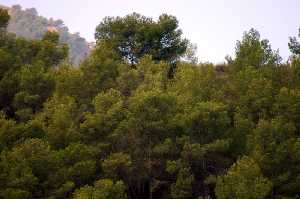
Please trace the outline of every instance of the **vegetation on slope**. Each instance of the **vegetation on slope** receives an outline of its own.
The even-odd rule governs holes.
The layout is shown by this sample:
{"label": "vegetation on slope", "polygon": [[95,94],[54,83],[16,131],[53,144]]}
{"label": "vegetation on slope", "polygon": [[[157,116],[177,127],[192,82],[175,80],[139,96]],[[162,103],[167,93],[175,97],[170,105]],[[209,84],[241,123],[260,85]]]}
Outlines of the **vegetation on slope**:
{"label": "vegetation on slope", "polygon": [[65,43],[69,45],[69,52],[70,56],[69,57],[71,62],[76,66],[80,64],[88,55],[90,51],[87,41],[84,38],[80,37],[79,33],[73,33],[75,34],[69,32],[68,27],[65,26],[63,21],[61,20],[48,19],[38,15],[38,13],[35,8],[25,9],[23,10],[20,5],[15,5],[9,8],[10,16],[11,16],[7,30],[14,33],[19,37],[23,37],[29,39],[33,39],[38,40],[42,39],[44,35],[47,30],[58,30],[60,37],[60,43]]}

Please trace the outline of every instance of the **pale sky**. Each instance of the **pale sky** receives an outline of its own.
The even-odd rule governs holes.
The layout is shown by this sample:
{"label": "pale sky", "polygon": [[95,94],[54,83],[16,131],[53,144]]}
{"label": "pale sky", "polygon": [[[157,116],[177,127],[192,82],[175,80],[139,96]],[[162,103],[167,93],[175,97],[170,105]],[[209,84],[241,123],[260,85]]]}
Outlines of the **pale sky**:
{"label": "pale sky", "polygon": [[279,49],[281,56],[285,59],[290,55],[287,44],[289,36],[296,36],[298,28],[300,27],[300,0],[147,0],[48,0],[0,0],[0,4],[10,6],[15,4],[19,4],[24,8],[28,8],[35,7],[39,14],[48,18],[62,19],[69,28],[71,32],[78,32],[89,41],[94,41],[94,36],[95,28],[105,16],[123,16],[130,13],[135,12],[157,19],[160,14],[165,13],[175,15],[179,21],[180,28],[183,30],[184,36],[193,43],[197,44],[199,61],[203,62],[207,61],[215,63],[223,62],[226,55],[233,55],[236,41],[241,39],[243,32],[253,27],[261,33],[262,38],[269,39],[273,49]]}

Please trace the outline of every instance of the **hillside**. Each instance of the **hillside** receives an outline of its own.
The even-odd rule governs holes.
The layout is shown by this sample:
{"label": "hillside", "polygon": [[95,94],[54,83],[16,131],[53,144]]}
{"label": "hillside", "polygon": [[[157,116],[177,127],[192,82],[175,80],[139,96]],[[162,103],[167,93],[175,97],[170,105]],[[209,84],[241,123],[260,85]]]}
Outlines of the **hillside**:
{"label": "hillside", "polygon": [[[70,33],[68,27],[63,24],[65,23],[61,20],[48,19],[42,16],[40,16],[35,8],[26,9],[22,9],[22,7],[18,5],[15,5],[8,9],[11,17],[8,26],[8,31],[14,33],[18,36],[27,38],[28,39],[41,39],[45,33],[49,28],[55,29],[59,32],[60,36],[60,42],[65,43],[69,45],[69,54],[70,60],[73,64],[78,65],[81,61],[85,59],[89,53],[89,49],[88,42],[77,33]],[[1,7],[8,8],[3,6]]]}

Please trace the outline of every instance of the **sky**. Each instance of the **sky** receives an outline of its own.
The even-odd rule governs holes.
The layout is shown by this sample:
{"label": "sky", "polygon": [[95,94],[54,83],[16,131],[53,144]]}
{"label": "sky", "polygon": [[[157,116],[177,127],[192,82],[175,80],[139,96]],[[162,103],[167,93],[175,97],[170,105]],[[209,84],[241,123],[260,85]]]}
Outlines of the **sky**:
{"label": "sky", "polygon": [[226,55],[234,56],[236,40],[241,40],[244,31],[254,28],[260,32],[262,38],[269,40],[274,50],[279,49],[280,54],[285,60],[290,54],[287,43],[289,36],[296,36],[300,25],[300,0],[0,0],[0,4],[8,6],[18,4],[25,8],[35,7],[40,15],[49,18],[62,19],[71,32],[80,32],[80,35],[90,41],[94,41],[94,36],[95,28],[105,16],[123,16],[135,12],[156,19],[163,13],[170,14],[176,16],[179,21],[179,26],[182,30],[185,38],[196,44],[198,49],[197,54],[200,61],[218,63],[224,62]]}

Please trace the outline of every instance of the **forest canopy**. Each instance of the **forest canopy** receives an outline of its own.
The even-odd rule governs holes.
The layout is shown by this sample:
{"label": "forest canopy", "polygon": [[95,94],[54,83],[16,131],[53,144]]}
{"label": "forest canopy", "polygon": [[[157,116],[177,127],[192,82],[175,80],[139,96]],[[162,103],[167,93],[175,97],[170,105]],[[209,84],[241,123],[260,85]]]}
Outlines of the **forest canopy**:
{"label": "forest canopy", "polygon": [[[34,10],[23,11],[15,7],[12,12],[0,7],[0,199],[190,199],[300,199],[300,38],[292,36],[288,44],[291,54],[289,61],[283,63],[278,51],[272,49],[268,40],[262,38],[256,29],[247,30],[236,45],[236,55],[223,64],[197,63],[190,42],[183,37],[175,16],[163,14],[157,21],[136,13],[121,17],[106,17],[98,26],[95,34],[97,42],[96,47],[77,68],[67,61],[70,46],[61,41],[66,31],[49,31],[37,38],[26,39],[10,32],[11,25],[9,19],[20,21],[13,17],[27,15],[37,17]],[[31,25],[35,31],[27,34],[36,34],[37,27],[48,21],[40,18]],[[66,28],[59,22],[51,21],[59,26]],[[15,11],[21,15],[11,14]]]}

